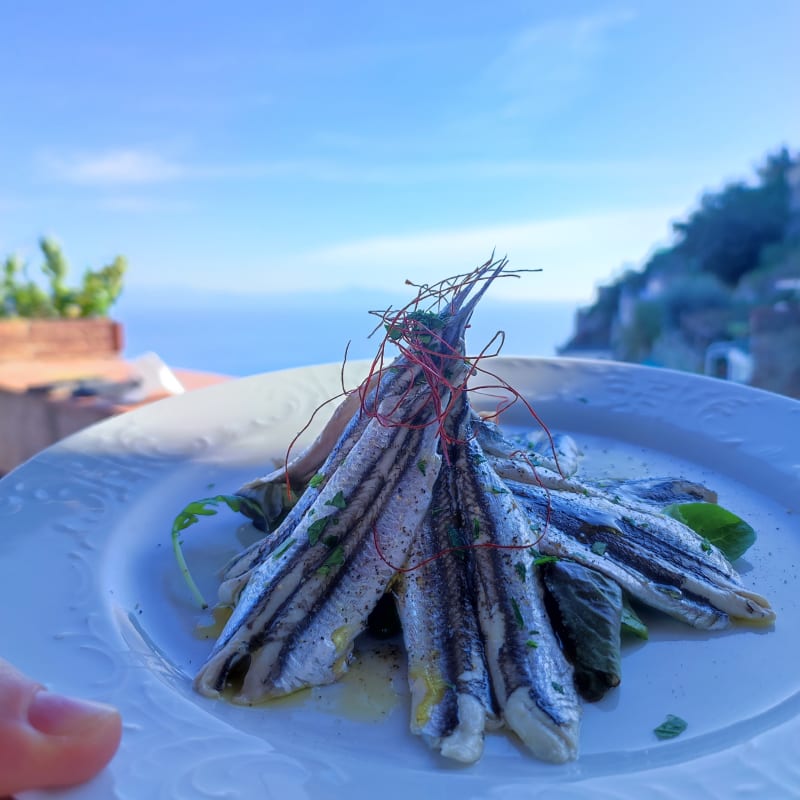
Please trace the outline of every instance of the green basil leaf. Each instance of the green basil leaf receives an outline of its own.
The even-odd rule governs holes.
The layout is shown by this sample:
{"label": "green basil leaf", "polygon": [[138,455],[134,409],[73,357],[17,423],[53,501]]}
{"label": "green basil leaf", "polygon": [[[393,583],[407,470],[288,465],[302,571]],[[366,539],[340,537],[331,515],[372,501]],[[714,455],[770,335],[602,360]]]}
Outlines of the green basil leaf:
{"label": "green basil leaf", "polygon": [[738,559],[756,541],[756,533],[752,527],[733,513],[713,503],[688,503],[669,505],[663,512],[691,528],[707,542],[717,547],[731,561]]}

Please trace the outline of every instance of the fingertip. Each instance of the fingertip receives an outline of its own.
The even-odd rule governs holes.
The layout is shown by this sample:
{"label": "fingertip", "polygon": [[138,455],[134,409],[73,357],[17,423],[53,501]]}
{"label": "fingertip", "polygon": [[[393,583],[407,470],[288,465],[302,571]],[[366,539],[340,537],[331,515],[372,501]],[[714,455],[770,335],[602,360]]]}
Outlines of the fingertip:
{"label": "fingertip", "polygon": [[28,721],[35,730],[48,736],[76,737],[90,735],[100,727],[108,726],[112,718],[120,716],[114,707],[104,704],[66,696],[42,690],[35,693],[28,708]]}
{"label": "fingertip", "polygon": [[5,751],[0,758],[0,797],[26,790],[74,786],[87,781],[103,769],[115,755],[121,741],[122,724],[119,712],[111,706],[70,698],[43,690],[34,693],[27,710],[27,719],[20,719],[15,723],[9,720],[0,730],[0,743]]}
{"label": "fingertip", "polygon": [[46,765],[41,774],[46,777],[41,787],[68,786],[84,782],[93,776],[108,764],[118,749],[122,733],[121,717],[117,709],[107,705],[73,698],[44,691],[37,693],[31,704],[28,717],[30,725],[42,735],[42,757]]}

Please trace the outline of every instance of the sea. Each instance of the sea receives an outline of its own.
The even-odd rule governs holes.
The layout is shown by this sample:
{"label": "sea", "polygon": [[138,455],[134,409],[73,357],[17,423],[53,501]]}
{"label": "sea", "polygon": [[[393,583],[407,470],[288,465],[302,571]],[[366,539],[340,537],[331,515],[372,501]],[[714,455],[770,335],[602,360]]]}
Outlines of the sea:
{"label": "sea", "polygon": [[[369,309],[399,308],[407,299],[379,297],[360,291],[334,293],[267,295],[226,294],[163,290],[156,293],[138,291],[120,299],[112,315],[124,325],[124,356],[130,358],[154,351],[171,367],[218,373],[237,377],[292,367],[343,361],[346,347],[348,360],[374,357],[383,330],[379,318],[369,313]],[[572,334],[577,307],[574,303],[500,301],[486,297],[477,308],[467,335],[467,350],[478,353],[501,331],[503,335],[502,355],[553,356]]]}

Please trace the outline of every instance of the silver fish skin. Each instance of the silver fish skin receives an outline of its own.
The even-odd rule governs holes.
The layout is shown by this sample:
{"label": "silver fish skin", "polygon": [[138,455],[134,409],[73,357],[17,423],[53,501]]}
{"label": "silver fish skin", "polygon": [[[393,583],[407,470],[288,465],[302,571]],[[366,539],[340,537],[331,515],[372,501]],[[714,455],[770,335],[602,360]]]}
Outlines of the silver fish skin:
{"label": "silver fish skin", "polygon": [[727,627],[731,618],[757,625],[766,625],[774,621],[774,613],[765,598],[745,588],[735,570],[722,553],[680,522],[657,513],[647,513],[597,497],[544,490],[535,486],[507,481],[507,485],[528,514],[540,520],[549,516],[536,547],[540,552],[578,561],[612,578],[638,600],[697,628],[716,629]]}
{"label": "silver fish skin", "polygon": [[[576,475],[579,450],[570,436],[553,434],[553,441],[559,454],[558,464],[546,455],[551,445],[546,435],[538,432],[532,435],[542,448],[525,452],[514,439],[510,438],[494,423],[480,418],[475,427],[477,438],[494,469],[502,479],[535,485],[547,490],[568,492],[605,499],[613,498],[631,509],[647,513],[656,512],[673,503],[702,502],[717,502],[717,494],[703,485],[686,479],[665,477],[593,481],[580,478]],[[570,471],[565,470],[565,463]]]}
{"label": "silver fish skin", "polygon": [[[543,443],[537,451],[528,441],[520,442],[508,437],[498,425],[473,413],[472,422],[475,437],[486,457],[500,478],[532,483],[550,489],[579,492],[585,491],[585,486],[572,476],[577,469],[578,449],[571,437],[565,436],[555,436],[552,440],[560,442],[565,464],[572,472],[566,471],[560,461],[552,457]],[[545,437],[544,440],[550,448],[550,440]]]}
{"label": "silver fish skin", "polygon": [[476,601],[493,688],[506,723],[539,759],[561,764],[577,757],[581,707],[574,684],[573,671],[563,654],[545,609],[543,588],[537,569],[532,569],[525,579],[521,579],[516,567],[533,538],[529,521],[519,508],[512,495],[493,471],[476,441],[470,439],[458,451],[458,459],[455,463],[459,507],[478,536],[474,544]]}
{"label": "silver fish skin", "polygon": [[525,438],[532,451],[544,459],[551,461],[554,469],[550,469],[565,477],[574,477],[578,471],[579,463],[582,454],[574,439],[567,434],[555,433],[549,435],[542,430],[529,432]]}
{"label": "silver fish skin", "polygon": [[503,430],[496,422],[473,411],[471,415],[471,422],[476,437],[485,455],[511,459],[520,454],[525,454],[534,466],[543,468],[566,478],[573,476],[577,471],[581,453],[574,439],[566,434],[549,434],[542,431],[534,431],[524,434],[510,434]]}
{"label": "silver fish skin", "polygon": [[452,547],[459,523],[454,505],[452,469],[445,461],[434,489],[431,507],[419,528],[409,558],[410,571],[399,574],[393,586],[408,659],[409,684],[411,693],[411,731],[444,756],[465,763],[473,763],[482,756],[485,727],[497,727],[499,723],[491,688],[470,580],[472,557],[470,552],[444,552]]}
{"label": "silver fish skin", "polygon": [[[311,607],[318,598],[312,595],[326,591],[327,581],[308,580],[309,576],[317,577],[330,552],[323,539],[335,530],[341,546],[353,549],[364,537],[370,537],[372,527],[405,470],[408,461],[419,449],[425,430],[398,426],[390,429],[373,420],[344,463],[321,488],[312,506],[299,522],[287,544],[275,553],[264,558],[252,572],[231,617],[195,681],[196,688],[202,693],[214,695],[218,693],[231,669],[270,641],[269,629],[274,620],[287,612],[287,606],[297,605],[295,594],[303,588],[303,607]],[[410,421],[416,419],[428,400],[424,388],[419,388],[405,399]],[[319,522],[329,518],[338,520],[338,525]],[[344,508],[337,508],[338,499],[343,498]]]}
{"label": "silver fish skin", "polygon": [[699,502],[716,503],[718,499],[716,492],[699,483],[682,478],[655,477],[651,478],[594,481],[586,481],[589,485],[606,496],[627,504],[637,505],[642,504],[659,511],[672,504],[695,503]]}

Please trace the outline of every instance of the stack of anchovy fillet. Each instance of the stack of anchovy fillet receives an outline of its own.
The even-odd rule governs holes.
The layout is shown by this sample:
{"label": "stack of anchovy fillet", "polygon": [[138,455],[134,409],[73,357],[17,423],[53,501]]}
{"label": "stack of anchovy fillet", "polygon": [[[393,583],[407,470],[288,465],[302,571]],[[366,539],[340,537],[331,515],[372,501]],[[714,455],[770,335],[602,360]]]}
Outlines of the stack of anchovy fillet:
{"label": "stack of anchovy fillet", "polygon": [[543,444],[526,452],[471,408],[466,382],[481,371],[481,359],[465,357],[464,333],[477,302],[494,279],[510,274],[504,261],[487,263],[468,275],[423,288],[414,303],[397,313],[384,312],[385,341],[399,348],[399,355],[388,365],[379,357],[364,384],[347,395],[315,442],[287,465],[239,489],[250,502],[246,512],[267,535],[226,565],[219,591],[219,603],[233,607],[232,615],[195,680],[196,690],[213,698],[234,686],[234,702],[248,704],[335,681],[346,671],[356,637],[366,628],[369,615],[386,594],[396,603],[408,658],[412,730],[445,757],[469,763],[481,757],[485,731],[507,726],[540,760],[564,762],[577,757],[582,699],[595,700],[619,682],[620,618],[629,597],[701,629],[723,629],[733,620],[765,625],[775,617],[766,599],[746,589],[726,557],[685,525],[659,512],[667,503],[717,499],[706,487],[678,479],[620,481],[600,486],[574,477],[576,454],[570,440],[542,436]]}

